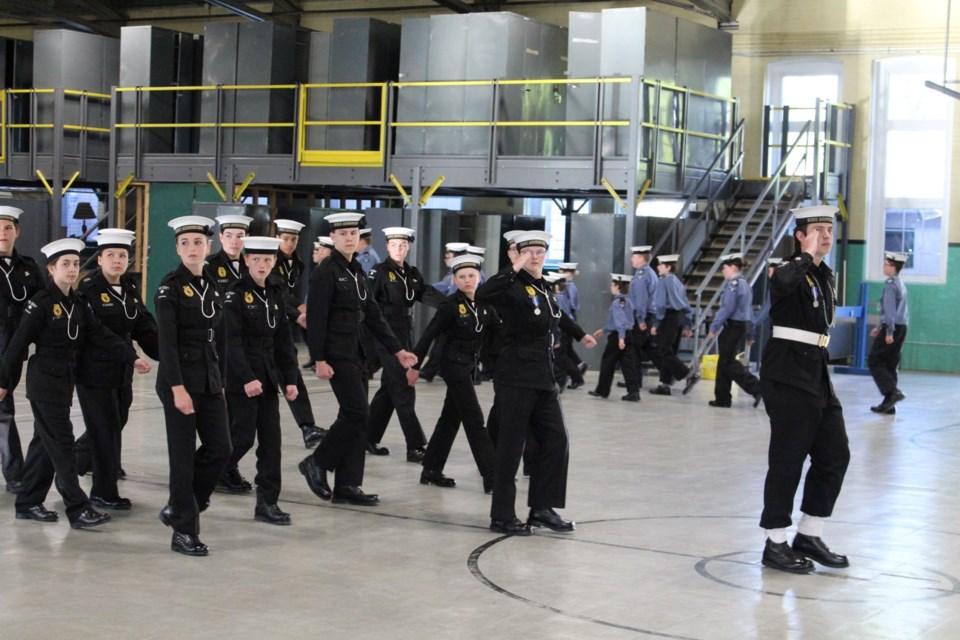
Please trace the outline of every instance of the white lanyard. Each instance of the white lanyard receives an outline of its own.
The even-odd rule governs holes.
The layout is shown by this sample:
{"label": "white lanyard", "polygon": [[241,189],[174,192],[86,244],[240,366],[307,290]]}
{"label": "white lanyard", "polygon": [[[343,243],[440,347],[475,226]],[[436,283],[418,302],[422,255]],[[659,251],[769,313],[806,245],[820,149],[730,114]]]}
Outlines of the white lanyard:
{"label": "white lanyard", "polygon": [[396,275],[398,275],[404,286],[405,292],[405,301],[411,302],[414,300],[416,292],[409,289],[407,284],[407,280],[403,273],[403,269],[401,268],[395,271]]}
{"label": "white lanyard", "polygon": [[551,300],[551,296],[549,296],[547,291],[539,288],[536,284],[530,285],[538,292],[542,294],[547,303],[549,311],[552,317],[556,319],[560,318],[562,314],[561,310],[558,308],[555,313]]}
{"label": "white lanyard", "polygon": [[22,285],[22,296],[17,297],[14,291],[10,276],[13,271],[12,262],[9,271],[3,265],[3,260],[0,258],[0,268],[3,272],[9,287],[13,300],[18,302],[24,300],[27,296],[26,286]]}
{"label": "white lanyard", "polygon": [[72,335],[71,336],[70,325],[72,318],[72,313],[75,307],[72,305],[68,310],[66,303],[66,298],[59,304],[64,311],[67,317],[67,336],[71,341],[75,341],[77,339],[79,331],[79,326],[75,327]]}
{"label": "white lanyard", "polygon": [[189,285],[193,291],[194,291],[200,296],[201,300],[201,312],[204,318],[208,319],[213,318],[216,312],[213,303],[211,306],[211,314],[209,315],[206,314],[204,306],[205,302],[205,296],[208,291],[209,285],[205,281],[202,294],[191,282]]}
{"label": "white lanyard", "polygon": [[367,293],[365,289],[362,293],[359,284],[358,276],[354,275],[351,270],[347,267],[347,273],[354,279],[358,297],[360,301],[365,301],[367,298]]}
{"label": "white lanyard", "polygon": [[266,310],[266,316],[268,327],[272,329],[276,328],[276,317],[275,315],[271,321],[270,309],[270,305],[268,300],[266,297],[262,296],[254,289],[253,292],[256,297],[263,302]]}
{"label": "white lanyard", "polygon": [[137,318],[139,312],[135,304],[133,308],[133,316],[130,316],[128,312],[126,303],[127,295],[125,290],[122,297],[117,295],[112,286],[108,286],[107,290],[109,294],[120,302],[124,312],[125,317],[129,320],[133,320]]}
{"label": "white lanyard", "polygon": [[480,321],[478,312],[474,308],[475,303],[472,300],[466,299],[467,304],[465,305],[467,309],[469,309],[475,319],[475,333],[481,333],[482,329],[482,325]]}

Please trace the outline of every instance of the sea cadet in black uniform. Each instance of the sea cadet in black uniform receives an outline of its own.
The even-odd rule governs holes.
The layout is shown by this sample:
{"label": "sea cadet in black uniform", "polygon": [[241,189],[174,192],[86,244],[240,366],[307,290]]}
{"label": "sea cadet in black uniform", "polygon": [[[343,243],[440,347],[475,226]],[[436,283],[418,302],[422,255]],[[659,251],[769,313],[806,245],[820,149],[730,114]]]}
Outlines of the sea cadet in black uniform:
{"label": "sea cadet in black uniform", "polygon": [[[176,269],[162,278],[154,299],[158,325],[160,360],[155,388],[164,408],[170,469],[170,499],[160,514],[161,521],[174,530],[171,543],[172,550],[186,555],[203,556],[208,554],[208,547],[199,540],[199,513],[208,507],[211,494],[228,462],[231,450],[223,383],[215,335],[223,319],[222,302],[224,296],[203,264],[209,248],[207,240],[213,221],[201,216],[183,216],[168,222],[176,236],[176,251],[182,262]],[[197,437],[202,445],[197,449]]]}
{"label": "sea cadet in black uniform", "polygon": [[[41,270],[33,258],[21,254],[14,248],[21,231],[19,220],[23,210],[14,207],[0,206],[0,267],[5,281],[0,283],[0,357],[5,352],[13,333],[18,325],[27,301],[45,286]],[[0,466],[6,485],[6,491],[16,493],[20,490],[22,477],[23,459],[22,447],[16,423],[14,401],[12,390],[19,382],[22,371],[22,362],[11,370],[10,391],[0,402]]]}
{"label": "sea cadet in black uniform", "polygon": [[[457,481],[444,475],[443,470],[461,423],[482,479],[485,493],[493,491],[494,447],[484,424],[484,417],[477,398],[474,382],[484,330],[495,320],[486,306],[475,301],[475,292],[480,282],[480,268],[484,258],[474,255],[464,255],[451,260],[454,281],[458,290],[440,306],[414,349],[416,357],[425,359],[433,341],[440,335],[447,336],[440,373],[447,387],[444,404],[427,448],[420,480],[421,484],[432,484],[442,487],[454,487]],[[415,365],[408,373],[409,382],[416,382],[419,373]]]}
{"label": "sea cadet in black uniform", "polygon": [[737,355],[744,349],[746,339],[749,333],[752,319],[752,289],[746,279],[741,276],[742,254],[737,253],[720,256],[722,274],[725,279],[721,295],[719,308],[709,328],[708,339],[717,337],[718,353],[718,363],[714,390],[715,398],[708,403],[712,407],[730,407],[732,402],[731,389],[734,382],[754,398],[754,408],[758,405],[761,399],[758,379],[738,360]]}
{"label": "sea cadet in black uniform", "polygon": [[895,405],[906,397],[898,387],[898,375],[897,371],[903,346],[906,338],[909,319],[906,288],[900,279],[899,274],[907,260],[907,255],[893,252],[886,252],[883,271],[886,278],[879,307],[880,315],[878,326],[870,331],[874,339],[867,361],[872,376],[878,388],[883,395],[883,400],[880,404],[870,407],[872,411],[884,414],[896,414]]}
{"label": "sea cadet in black uniform", "polygon": [[[365,369],[361,325],[407,368],[416,363],[416,356],[404,350],[381,315],[379,307],[371,295],[365,274],[355,258],[363,215],[359,213],[339,213],[326,216],[335,245],[333,255],[312,271],[310,278],[307,315],[307,332],[310,355],[315,361],[317,378],[329,381],[339,404],[337,419],[312,455],[300,462],[299,467],[312,491],[321,499],[366,506],[379,503],[378,495],[364,493],[362,489],[369,411],[367,398],[368,380]],[[335,471],[335,488],[331,491],[326,478],[327,471]]]}
{"label": "sea cadet in black uniform", "polygon": [[[494,382],[500,416],[499,436],[497,444],[490,529],[503,534],[530,535],[532,525],[563,532],[574,530],[574,523],[562,519],[554,509],[564,507],[568,457],[568,439],[552,369],[552,328],[558,322],[588,347],[596,346],[595,340],[561,312],[541,274],[551,234],[540,231],[530,231],[515,238],[519,256],[512,268],[500,271],[477,290],[477,302],[494,305],[502,321],[502,346],[494,376]],[[537,450],[531,461],[529,496],[530,515],[526,523],[517,518],[515,508],[516,489],[515,479],[529,430],[537,444]]]}
{"label": "sea cadet in black uniform", "polygon": [[687,380],[682,393],[686,396],[700,377],[676,357],[681,335],[689,338],[692,334],[692,312],[683,283],[673,272],[679,258],[677,254],[658,256],[657,270],[660,276],[655,295],[655,319],[651,334],[657,340],[660,375],[660,384],[649,392],[656,395],[672,395],[670,386],[674,381]]}
{"label": "sea cadet in black uniform", "polygon": [[[850,458],[850,454],[841,405],[833,390],[828,371],[828,330],[835,322],[836,298],[833,272],[823,261],[833,245],[833,222],[838,208],[825,205],[794,209],[796,228],[793,235],[798,249],[794,256],[778,266],[771,280],[771,317],[773,324],[772,338],[764,349],[761,373],[761,392],[771,425],[768,466],[764,489],[764,507],[760,523],[767,537],[761,563],[766,567],[796,573],[807,573],[813,570],[812,560],[829,567],[847,567],[849,563],[847,557],[832,552],[821,538],[824,520],[832,514]],[[796,492],[807,457],[811,460],[803,488],[802,515],[792,547],[786,542]]]}
{"label": "sea cadet in black uniform", "polygon": [[[332,239],[328,236],[319,236],[317,241],[313,244],[313,251],[311,255],[312,262],[314,266],[318,265],[330,255],[334,247]],[[313,372],[315,364],[312,360],[308,360],[301,368]]]}
{"label": "sea cadet in black uniform", "polygon": [[243,215],[231,215],[220,215],[215,218],[219,227],[219,238],[221,245],[221,250],[209,256],[206,261],[207,270],[211,273],[217,285],[224,291],[234,282],[239,280],[245,268],[241,254],[243,247],[243,238],[247,236],[253,218]]}
{"label": "sea cadet in black uniform", "polygon": [[[296,252],[301,231],[305,225],[296,221],[278,218],[275,222],[275,236],[281,240],[274,275],[282,281],[286,288],[286,315],[291,324],[291,331],[296,332],[295,324],[305,328],[306,316],[306,308],[297,292],[297,286],[305,268],[304,262]],[[298,372],[297,386],[298,394],[294,400],[288,400],[288,405],[295,420],[301,430],[305,447],[314,448],[327,432],[323,428],[317,427],[309,396],[303,381],[302,375]]]}
{"label": "sea cadet in black uniform", "polygon": [[[419,270],[406,262],[409,246],[414,238],[414,229],[402,227],[389,227],[382,230],[386,238],[388,259],[373,267],[369,272],[371,294],[380,307],[381,312],[403,349],[410,350],[413,345],[413,306],[415,302],[423,302],[435,307],[446,299],[425,281]],[[370,403],[368,451],[376,455],[386,455],[390,451],[379,444],[395,409],[406,441],[406,458],[408,462],[422,463],[427,440],[415,411],[416,389],[408,383],[405,369],[380,346],[376,346],[383,369],[380,387]]]}
{"label": "sea cadet in black uniform", "polygon": [[43,503],[56,474],[56,486],[63,499],[72,528],[96,527],[111,518],[93,509],[86,494],[79,485],[70,412],[73,397],[77,354],[91,341],[119,353],[124,365],[132,365],[142,372],[149,368],[131,347],[99,321],[85,301],[71,289],[79,277],[79,255],[85,244],[80,239],[61,239],[48,244],[41,249],[47,259],[47,269],[52,281],[31,299],[0,363],[0,399],[4,398],[11,387],[12,375],[19,366],[31,342],[37,346],[27,368],[27,394],[34,417],[34,434],[29,446],[24,466],[22,488],[16,498],[16,518],[46,522],[57,521],[58,513],[45,509]]}
{"label": "sea cadet in black uniform", "polygon": [[278,389],[282,389],[287,400],[293,400],[297,393],[297,360],[289,323],[284,316],[284,290],[282,284],[269,276],[276,263],[279,238],[247,237],[243,239],[244,275],[228,288],[224,302],[227,365],[226,392],[233,450],[228,467],[235,467],[257,439],[257,498],[254,516],[256,520],[279,525],[290,525],[290,515],[281,510],[277,504],[281,487],[281,437]]}
{"label": "sea cadet in black uniform", "polygon": [[614,297],[609,310],[607,321],[604,327],[593,334],[597,339],[607,334],[607,344],[602,356],[600,372],[596,389],[589,391],[589,395],[604,398],[609,396],[616,366],[619,362],[626,381],[627,393],[621,400],[631,402],[640,402],[639,377],[637,370],[636,353],[633,347],[633,329],[635,325],[635,312],[629,297],[630,285],[632,276],[619,274],[611,274],[610,292]]}
{"label": "sea cadet in black uniform", "polygon": [[[121,476],[121,432],[127,422],[133,395],[132,387],[133,369],[125,359],[125,353],[95,341],[88,341],[79,356],[77,384],[76,389],[87,431],[77,439],[76,448],[78,472],[82,475],[89,469],[94,470],[90,499],[95,506],[116,509],[130,509],[131,501],[119,495],[117,480]],[[145,307],[137,279],[127,274],[134,233],[123,229],[101,229],[98,234],[98,269],[82,279],[77,289],[99,320],[130,346],[135,339],[150,359],[159,360],[157,328],[154,318]],[[150,366],[145,362],[141,368],[149,372]]]}

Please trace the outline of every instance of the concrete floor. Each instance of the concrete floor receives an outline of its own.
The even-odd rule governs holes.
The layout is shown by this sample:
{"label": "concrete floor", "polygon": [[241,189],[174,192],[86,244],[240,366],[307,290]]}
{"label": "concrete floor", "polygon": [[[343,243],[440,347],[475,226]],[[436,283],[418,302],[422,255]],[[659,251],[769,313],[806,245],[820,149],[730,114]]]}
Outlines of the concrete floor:
{"label": "concrete floor", "polygon": [[[209,558],[185,558],[169,550],[170,530],[158,523],[157,513],[167,500],[167,463],[162,414],[151,375],[136,380],[134,408],[125,436],[123,494],[135,502],[132,512],[115,512],[113,522],[92,531],[71,531],[63,516],[57,525],[14,520],[13,495],[0,494],[0,638],[94,637],[99,638],[363,638],[751,638],[960,638],[960,431],[957,376],[905,374],[901,385],[908,397],[896,417],[876,416],[867,408],[880,399],[869,377],[836,375],[833,381],[844,406],[853,455],[842,496],[823,536],[835,550],[851,555],[852,568],[795,576],[760,568],[763,537],[758,527],[768,427],[764,411],[751,409],[750,397],[735,397],[733,409],[710,409],[711,382],[701,383],[688,397],[654,397],[644,392],[641,405],[587,397],[588,386],[562,396],[572,443],[567,515],[579,524],[574,535],[539,533],[530,538],[503,538],[488,531],[488,505],[464,438],[458,438],[446,472],[459,481],[453,490],[418,484],[420,467],[403,461],[403,439],[395,421],[383,441],[394,455],[368,459],[364,489],[382,495],[379,508],[333,506],[312,496],[295,466],[306,453],[286,408],[282,506],[294,516],[291,528],[254,522],[252,497],[217,494],[202,520],[202,539],[212,548]],[[418,386],[420,418],[430,434],[445,388],[439,381]],[[335,406],[327,384],[308,379],[319,423],[329,422]],[[32,421],[20,389],[17,401],[22,434],[28,441]],[[482,406],[490,406],[492,385],[479,387]],[[240,468],[252,480],[254,459],[249,455]],[[63,511],[61,499],[52,492],[45,505]],[[520,480],[519,510],[522,515],[527,481]],[[78,408],[74,426],[83,429]]]}

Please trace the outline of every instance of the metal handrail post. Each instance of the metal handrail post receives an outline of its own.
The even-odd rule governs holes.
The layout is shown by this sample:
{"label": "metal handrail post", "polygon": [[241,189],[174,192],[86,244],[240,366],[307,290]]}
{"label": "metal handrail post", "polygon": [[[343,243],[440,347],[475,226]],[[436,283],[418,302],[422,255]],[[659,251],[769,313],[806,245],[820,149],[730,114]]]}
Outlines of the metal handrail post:
{"label": "metal handrail post", "polygon": [[114,213],[114,203],[117,199],[113,198],[117,188],[117,168],[118,144],[119,130],[113,126],[117,121],[118,101],[116,87],[111,87],[110,116],[111,131],[108,144],[110,162],[108,168],[108,189],[105,200],[105,212],[107,215]]}
{"label": "metal handrail post", "polygon": [[[821,181],[821,171],[820,167],[821,157],[820,153],[821,147],[824,143],[823,131],[821,127],[821,120],[820,115],[822,100],[818,97],[816,100],[814,133],[813,166],[813,197],[815,202],[819,202],[826,195],[820,191],[825,187]],[[826,163],[824,163],[824,173],[826,173]],[[824,154],[827,152],[824,147]],[[826,126],[823,127],[825,131]]]}
{"label": "metal handrail post", "polygon": [[491,104],[491,123],[489,131],[488,160],[488,183],[493,185],[496,181],[496,170],[498,139],[499,97],[499,91],[500,87],[499,83],[495,80],[492,85]]}
{"label": "metal handrail post", "polygon": [[639,127],[634,124],[642,117],[641,101],[640,97],[642,89],[641,77],[634,75],[630,87],[630,110],[631,116],[628,143],[628,164],[630,171],[627,177],[627,208],[624,212],[625,216],[625,232],[626,242],[623,251],[624,265],[630,265],[630,247],[635,241],[636,212],[638,195],[638,176],[640,168],[639,153]]}

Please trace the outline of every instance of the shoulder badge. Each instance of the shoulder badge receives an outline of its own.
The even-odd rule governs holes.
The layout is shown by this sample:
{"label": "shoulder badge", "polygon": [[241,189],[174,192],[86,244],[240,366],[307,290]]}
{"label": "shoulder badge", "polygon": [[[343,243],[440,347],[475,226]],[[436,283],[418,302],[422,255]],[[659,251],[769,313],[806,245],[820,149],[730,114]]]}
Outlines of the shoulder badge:
{"label": "shoulder badge", "polygon": [[225,267],[221,266],[219,266],[217,272],[219,277],[222,277],[220,278],[226,277],[227,273]]}
{"label": "shoulder badge", "polygon": [[189,286],[191,285],[184,285],[183,287],[183,291],[184,295],[188,297],[192,297],[195,295],[193,289]]}
{"label": "shoulder badge", "polygon": [[34,310],[37,309],[37,305],[34,301],[30,300],[27,304],[24,310],[24,313],[30,313]]}
{"label": "shoulder badge", "polygon": [[389,279],[391,282],[395,282],[396,281],[396,277],[394,273],[391,270],[388,274]]}
{"label": "shoulder badge", "polygon": [[109,303],[110,302],[110,298],[107,292],[101,292],[100,297],[101,302],[105,303]]}
{"label": "shoulder badge", "polygon": [[251,292],[248,291],[244,293],[244,301],[248,304],[254,303],[253,302],[253,296]]}
{"label": "shoulder badge", "polygon": [[459,304],[458,310],[460,314],[462,316],[467,314],[467,310],[465,305],[463,303]]}
{"label": "shoulder badge", "polygon": [[62,316],[63,312],[61,307],[59,303],[55,303],[52,308],[53,315],[58,318]]}
{"label": "shoulder badge", "polygon": [[536,291],[533,286],[527,285],[526,284],[525,289],[529,297],[532,298],[536,296]]}

